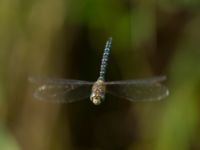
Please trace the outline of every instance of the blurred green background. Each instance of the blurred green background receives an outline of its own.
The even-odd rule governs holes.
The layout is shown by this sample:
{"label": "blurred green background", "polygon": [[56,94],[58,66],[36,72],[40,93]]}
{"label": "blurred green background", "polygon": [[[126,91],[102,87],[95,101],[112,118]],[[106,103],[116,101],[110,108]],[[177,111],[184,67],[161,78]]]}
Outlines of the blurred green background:
{"label": "blurred green background", "polygon": [[[119,0],[31,0],[0,0],[0,150],[200,150],[200,33],[200,0],[194,0]],[[32,97],[33,91],[32,86],[27,80],[29,76],[42,76],[62,78],[69,78],[93,81],[97,79],[101,57],[106,40],[110,36],[114,37],[106,79],[111,80],[120,80],[149,77],[159,75],[165,75],[169,78],[165,83],[170,91],[170,96],[159,102],[133,103],[108,95],[105,102],[97,108],[88,100],[70,104],[59,104],[37,101]]]}

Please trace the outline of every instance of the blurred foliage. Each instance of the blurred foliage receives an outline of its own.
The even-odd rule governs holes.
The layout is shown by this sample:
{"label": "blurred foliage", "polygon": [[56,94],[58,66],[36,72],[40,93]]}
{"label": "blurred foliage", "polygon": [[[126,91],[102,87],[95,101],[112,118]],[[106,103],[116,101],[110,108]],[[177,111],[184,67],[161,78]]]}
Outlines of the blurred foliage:
{"label": "blurred foliage", "polygon": [[0,148],[4,150],[19,150],[19,148],[14,138],[9,132],[8,134],[8,130],[4,128],[1,124],[0,129]]}
{"label": "blurred foliage", "polygon": [[[200,128],[199,124],[200,102],[200,41],[200,0],[194,0],[131,0],[86,0],[82,1],[62,0],[0,0],[0,150],[59,150],[70,149],[99,150],[103,149],[116,150],[196,150],[200,149]],[[138,78],[165,74],[168,78],[166,84],[170,91],[170,96],[163,101],[152,103],[131,103],[125,100],[113,97],[108,95],[105,102],[99,107],[93,106],[89,100],[82,101],[72,104],[53,104],[34,100],[32,87],[27,80],[29,76],[44,76],[62,78],[71,78],[83,80],[94,80],[98,77],[99,65],[105,42],[109,36],[113,36],[113,45],[106,78],[110,80],[121,80]]]}

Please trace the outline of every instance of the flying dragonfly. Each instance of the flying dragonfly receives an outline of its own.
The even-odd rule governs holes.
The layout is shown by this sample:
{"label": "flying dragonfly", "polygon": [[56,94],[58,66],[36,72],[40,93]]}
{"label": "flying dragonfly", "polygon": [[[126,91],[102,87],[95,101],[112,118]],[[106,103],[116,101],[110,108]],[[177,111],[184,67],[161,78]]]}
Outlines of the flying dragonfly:
{"label": "flying dragonfly", "polygon": [[34,97],[37,99],[65,103],[70,103],[85,99],[90,97],[90,99],[94,105],[100,105],[105,98],[106,93],[122,98],[126,99],[130,101],[153,101],[160,100],[164,98],[169,95],[168,88],[161,83],[162,81],[167,80],[165,76],[154,77],[146,79],[127,80],[117,81],[105,81],[106,67],[107,67],[110,51],[112,44],[112,37],[110,37],[106,43],[101,62],[100,71],[99,77],[96,82],[83,81],[79,80],[62,79],[31,77],[28,80],[38,86],[37,87],[34,93]]}

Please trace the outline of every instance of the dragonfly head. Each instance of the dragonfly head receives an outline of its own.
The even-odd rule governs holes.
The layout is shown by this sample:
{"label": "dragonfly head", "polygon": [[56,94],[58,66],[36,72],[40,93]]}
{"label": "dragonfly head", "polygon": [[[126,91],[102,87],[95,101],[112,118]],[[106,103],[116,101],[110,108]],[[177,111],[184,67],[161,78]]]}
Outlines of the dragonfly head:
{"label": "dragonfly head", "polygon": [[90,97],[90,99],[93,103],[95,105],[100,105],[103,100],[104,100],[104,96],[102,95],[97,95],[94,93],[92,93]]}

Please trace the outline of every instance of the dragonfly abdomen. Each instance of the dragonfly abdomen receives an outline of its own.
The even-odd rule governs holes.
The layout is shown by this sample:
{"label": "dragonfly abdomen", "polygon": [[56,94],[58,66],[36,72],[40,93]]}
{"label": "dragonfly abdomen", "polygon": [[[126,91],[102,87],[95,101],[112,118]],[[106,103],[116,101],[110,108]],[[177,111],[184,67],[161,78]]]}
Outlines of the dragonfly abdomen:
{"label": "dragonfly abdomen", "polygon": [[106,43],[102,59],[101,64],[100,70],[100,74],[99,78],[100,80],[104,80],[106,71],[106,69],[109,57],[111,47],[112,43],[112,38],[110,37]]}

